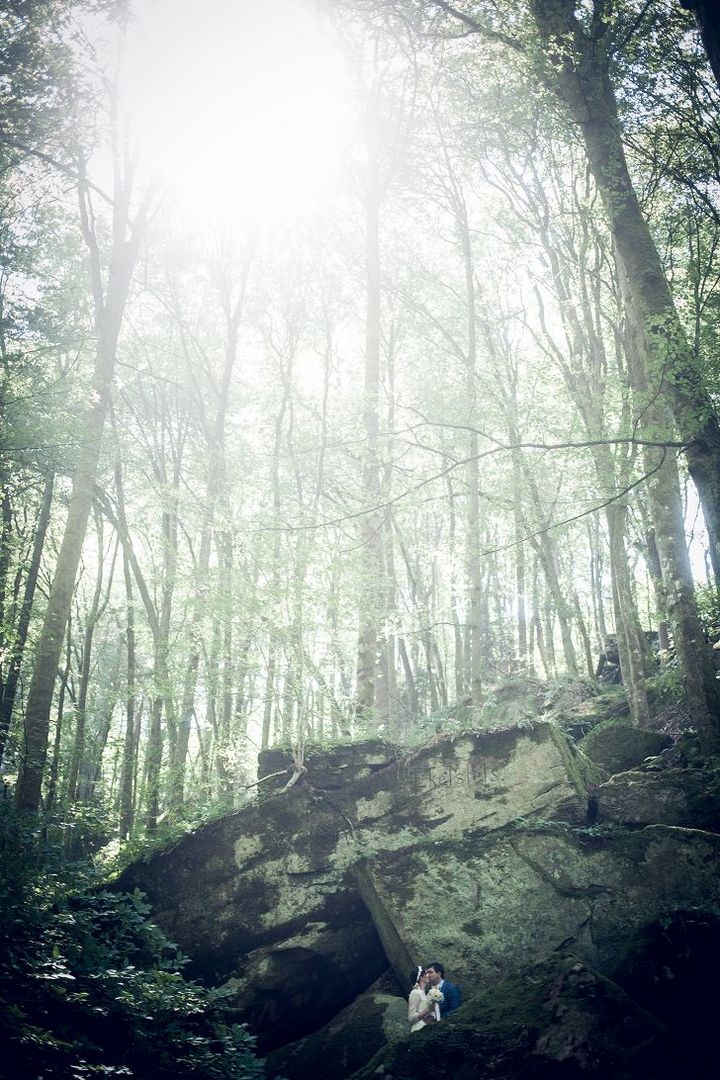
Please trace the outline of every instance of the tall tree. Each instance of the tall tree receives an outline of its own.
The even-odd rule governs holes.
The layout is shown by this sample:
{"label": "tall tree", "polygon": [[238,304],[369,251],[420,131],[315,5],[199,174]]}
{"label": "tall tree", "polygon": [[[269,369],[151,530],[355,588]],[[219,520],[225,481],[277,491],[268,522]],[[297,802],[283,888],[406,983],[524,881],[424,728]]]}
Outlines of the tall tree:
{"label": "tall tree", "polygon": [[85,416],[66,522],[42,629],[36,649],[26,709],[22,752],[16,792],[16,803],[22,810],[35,810],[39,807],[47,750],[50,713],[59,659],[92,502],[115,366],[117,347],[131,279],[146,227],[150,195],[145,196],[134,216],[131,207],[135,168],[134,161],[120,159],[119,150],[115,162],[111,215],[111,239],[109,251],[103,252],[95,217],[93,187],[87,178],[85,160],[79,161],[78,194],[81,227],[89,258],[96,341],[90,408]]}

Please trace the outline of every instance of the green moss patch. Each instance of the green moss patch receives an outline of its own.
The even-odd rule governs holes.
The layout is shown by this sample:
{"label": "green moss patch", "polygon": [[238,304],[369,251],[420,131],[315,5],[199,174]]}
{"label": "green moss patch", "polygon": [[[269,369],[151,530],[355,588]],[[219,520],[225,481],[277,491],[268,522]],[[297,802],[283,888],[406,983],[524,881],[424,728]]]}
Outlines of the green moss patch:
{"label": "green moss patch", "polygon": [[656,755],[671,745],[671,739],[667,736],[632,726],[623,721],[607,720],[594,728],[580,743],[581,750],[591,761],[608,775],[627,771],[641,764],[644,759]]}

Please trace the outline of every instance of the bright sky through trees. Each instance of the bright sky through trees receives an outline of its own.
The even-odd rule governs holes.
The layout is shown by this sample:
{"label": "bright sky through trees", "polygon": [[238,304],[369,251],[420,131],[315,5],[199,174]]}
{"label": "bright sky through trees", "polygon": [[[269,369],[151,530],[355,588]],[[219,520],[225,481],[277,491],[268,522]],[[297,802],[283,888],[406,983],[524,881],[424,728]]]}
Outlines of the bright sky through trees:
{"label": "bright sky through trees", "polygon": [[[14,48],[0,48],[0,97],[6,101],[0,242],[8,271],[0,286],[6,425],[0,527],[0,659],[14,649],[12,670],[0,663],[0,726],[22,809],[89,804],[97,792],[122,811],[117,836],[148,829],[193,800],[240,799],[259,744],[383,732],[402,738],[441,716],[488,720],[486,693],[504,679],[592,678],[608,635],[616,634],[634,721],[651,720],[653,668],[644,631],[668,654],[675,642],[708,743],[716,745],[709,703],[714,697],[699,612],[720,633],[713,582],[720,580],[720,477],[718,252],[720,248],[718,88],[683,9],[623,0],[608,23],[553,0],[461,0],[466,19],[488,18],[471,32],[429,0],[206,0],[50,0],[0,24]],[[579,61],[558,85],[556,16]],[[599,111],[591,124],[576,119],[579,95]],[[591,34],[608,35],[601,52]]]}
{"label": "bright sky through trees", "polygon": [[327,196],[347,126],[344,99],[346,75],[342,57],[306,3],[288,0],[267,4],[213,0],[199,5],[191,0],[142,0],[129,27],[123,67],[123,99],[132,130],[140,142],[146,169],[157,175],[173,198],[196,214],[226,217],[297,211],[304,206],[318,205]]}

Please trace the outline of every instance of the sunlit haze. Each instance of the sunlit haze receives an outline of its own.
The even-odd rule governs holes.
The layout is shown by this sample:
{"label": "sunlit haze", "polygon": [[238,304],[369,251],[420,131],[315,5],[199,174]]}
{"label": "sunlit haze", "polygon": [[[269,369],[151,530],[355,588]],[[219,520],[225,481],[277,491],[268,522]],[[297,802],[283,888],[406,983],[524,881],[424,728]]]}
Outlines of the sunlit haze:
{"label": "sunlit haze", "polygon": [[281,0],[272,4],[208,0],[200,6],[192,0],[145,0],[136,7],[136,17],[129,30],[123,65],[123,103],[132,140],[140,145],[144,171],[158,178],[169,197],[199,215],[244,216],[299,209],[317,204],[327,195],[339,157],[345,125],[345,78],[342,58],[309,5],[297,0]]}

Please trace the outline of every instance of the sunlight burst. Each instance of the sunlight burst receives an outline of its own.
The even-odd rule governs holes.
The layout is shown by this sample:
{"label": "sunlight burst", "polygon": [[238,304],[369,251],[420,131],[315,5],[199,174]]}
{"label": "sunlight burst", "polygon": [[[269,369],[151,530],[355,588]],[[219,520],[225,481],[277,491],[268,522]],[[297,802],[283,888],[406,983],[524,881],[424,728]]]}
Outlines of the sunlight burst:
{"label": "sunlight burst", "polygon": [[264,216],[318,205],[331,187],[346,129],[345,78],[342,58],[306,4],[285,0],[271,6],[212,0],[200,10],[189,0],[158,0],[143,6],[129,32],[124,68],[124,99],[131,129],[141,144],[144,165],[180,205],[203,217]]}

